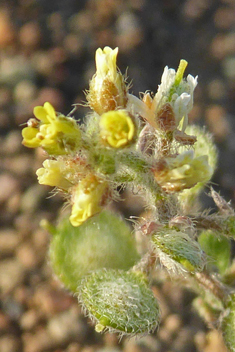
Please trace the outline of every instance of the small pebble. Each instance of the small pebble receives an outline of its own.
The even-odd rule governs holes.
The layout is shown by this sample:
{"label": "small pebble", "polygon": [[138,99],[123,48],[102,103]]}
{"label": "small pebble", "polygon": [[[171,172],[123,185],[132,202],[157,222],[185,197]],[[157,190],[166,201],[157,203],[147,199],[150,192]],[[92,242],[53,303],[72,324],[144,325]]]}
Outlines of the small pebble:
{"label": "small pebble", "polygon": [[0,311],[0,329],[1,333],[5,333],[5,332],[9,331],[11,323],[10,320],[9,316],[8,316],[4,313]]}
{"label": "small pebble", "polygon": [[0,257],[4,257],[6,256],[13,255],[19,243],[20,239],[18,236],[17,232],[11,228],[8,228],[0,230]]}
{"label": "small pebble", "polygon": [[77,317],[77,312],[72,309],[66,311],[59,314],[53,316],[48,322],[47,330],[50,335],[51,339],[57,343],[60,343],[71,340],[79,342],[84,342],[87,333],[87,329],[83,322]]}
{"label": "small pebble", "polygon": [[205,347],[204,348],[203,352],[228,352],[227,348],[226,348],[223,340],[222,333],[216,330],[213,330],[209,332],[206,337],[207,343]]}
{"label": "small pebble", "polygon": [[32,333],[27,332],[23,333],[22,337],[23,343],[23,351],[26,352],[44,352],[44,351],[55,347],[55,345],[47,331],[43,328],[39,328],[39,329]]}
{"label": "small pebble", "polygon": [[29,241],[22,243],[18,248],[16,252],[16,256],[19,261],[25,269],[30,270],[32,270],[37,267],[41,258],[38,255],[38,254],[30,241]]}
{"label": "small pebble", "polygon": [[76,300],[65,291],[61,290],[57,287],[55,289],[47,285],[40,285],[37,289],[34,295],[33,299],[39,311],[43,313],[48,317],[50,317],[54,315],[52,314],[58,313],[70,308],[72,303]]}
{"label": "small pebble", "polygon": [[10,44],[11,44],[15,37],[15,33],[12,25],[10,17],[7,11],[4,11],[4,7],[3,6],[0,10],[0,48],[2,49]]}
{"label": "small pebble", "polygon": [[65,352],[81,352],[82,350],[82,348],[80,344],[76,343],[71,343],[68,347]]}
{"label": "small pebble", "polygon": [[19,37],[19,39],[22,45],[26,47],[29,47],[34,49],[39,45],[41,37],[41,31],[39,26],[37,22],[29,22],[25,24],[20,28]]}
{"label": "small pebble", "polygon": [[6,294],[10,292],[18,285],[22,282],[25,274],[23,267],[17,259],[13,258],[14,259],[6,259],[1,261],[0,264],[0,291],[4,294]]}
{"label": "small pebble", "polygon": [[34,329],[38,323],[39,319],[39,317],[36,311],[37,310],[27,310],[21,317],[21,318],[19,322],[21,329],[25,330],[23,331],[28,331]]}
{"label": "small pebble", "polygon": [[47,190],[46,188],[39,184],[34,184],[28,188],[24,193],[22,196],[21,201],[21,210],[26,213],[33,214],[31,213],[35,212],[41,202],[41,200],[46,198]]}
{"label": "small pebble", "polygon": [[165,319],[164,324],[164,328],[166,329],[172,334],[178,333],[182,325],[182,321],[179,315],[173,314],[171,314]]}
{"label": "small pebble", "polygon": [[7,155],[12,155],[21,151],[22,147],[21,143],[22,141],[22,137],[20,131],[13,130],[9,132],[4,140],[4,142],[2,146],[2,150],[1,151]]}
{"label": "small pebble", "polygon": [[12,335],[7,334],[0,337],[0,351],[3,352],[19,352],[20,350],[20,343],[19,339]]}
{"label": "small pebble", "polygon": [[4,157],[3,163],[5,168],[16,175],[20,176],[31,175],[32,173],[32,166],[31,161],[32,157],[30,155],[26,154],[20,154],[22,155],[13,156],[5,158]]}
{"label": "small pebble", "polygon": [[228,121],[226,117],[226,111],[222,106],[218,105],[213,105],[209,107],[208,107],[206,111],[206,120],[211,132],[212,132],[215,137],[217,141],[221,141],[225,139],[229,132],[231,128]]}
{"label": "small pebble", "polygon": [[5,172],[0,175],[0,190],[1,188],[0,195],[0,203],[2,203],[6,201],[14,192],[16,192],[19,187],[19,181],[13,176],[9,173],[7,172]]}

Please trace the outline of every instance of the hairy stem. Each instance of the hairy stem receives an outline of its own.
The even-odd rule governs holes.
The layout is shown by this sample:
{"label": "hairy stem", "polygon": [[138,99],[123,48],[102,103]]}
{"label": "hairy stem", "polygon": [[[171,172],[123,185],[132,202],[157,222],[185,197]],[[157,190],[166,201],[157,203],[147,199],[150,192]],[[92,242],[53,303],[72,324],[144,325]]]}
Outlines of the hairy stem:
{"label": "hairy stem", "polygon": [[134,271],[140,271],[144,273],[148,276],[150,275],[153,270],[155,266],[156,260],[156,255],[153,250],[149,252],[147,252],[141,259],[131,270]]}
{"label": "hairy stem", "polygon": [[198,284],[206,290],[209,290],[214,296],[220,300],[223,305],[226,303],[228,296],[229,293],[227,288],[219,281],[213,276],[204,270],[203,272],[198,272],[190,275],[198,282]]}
{"label": "hairy stem", "polygon": [[166,198],[166,194],[154,179],[154,175],[151,171],[151,165],[149,162],[142,158],[136,153],[127,153],[123,152],[118,154],[116,162],[120,165],[120,170],[116,174],[113,181],[122,183],[123,182],[134,182],[140,188],[146,191],[150,194],[150,201],[153,206],[156,206],[158,201]]}

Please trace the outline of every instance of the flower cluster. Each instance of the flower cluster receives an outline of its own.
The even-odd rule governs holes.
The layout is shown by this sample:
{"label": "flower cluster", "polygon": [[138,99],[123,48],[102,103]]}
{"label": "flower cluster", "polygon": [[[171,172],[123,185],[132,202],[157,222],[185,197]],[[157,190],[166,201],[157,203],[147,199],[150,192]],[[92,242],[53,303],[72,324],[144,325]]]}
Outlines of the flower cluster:
{"label": "flower cluster", "polygon": [[[87,97],[88,105],[94,112],[90,115],[86,125],[80,127],[74,118],[57,113],[49,102],[34,108],[34,114],[36,118],[29,120],[28,125],[22,132],[24,145],[30,148],[42,147],[50,156],[36,173],[40,184],[48,185],[62,190],[71,201],[72,207],[70,221],[74,226],[78,226],[105,206],[115,193],[115,186],[122,183],[122,179],[129,183],[141,178],[134,169],[138,167],[138,172],[142,170],[143,177],[147,170],[150,178],[154,177],[156,190],[160,184],[164,192],[178,192],[194,186],[199,182],[208,182],[213,172],[208,164],[206,156],[193,157],[193,151],[171,154],[171,145],[180,141],[184,144],[193,145],[196,139],[192,136],[188,136],[184,132],[188,122],[188,115],[193,103],[193,93],[197,83],[197,79],[190,75],[183,77],[187,64],[186,60],[181,60],[177,71],[165,67],[160,85],[153,99],[148,92],[144,95],[142,100],[128,93],[128,86],[116,63],[118,49],[105,48],[96,50],[96,72],[91,81]],[[147,143],[151,140],[151,153],[139,153],[138,145]],[[164,142],[159,144],[159,130],[162,134]],[[154,159],[148,159],[148,155],[154,155]],[[145,124],[138,118],[143,117]]]}
{"label": "flower cluster", "polygon": [[[34,108],[35,119],[30,119],[27,126],[22,131],[24,145],[30,148],[41,147],[48,153],[49,157],[37,172],[39,183],[58,188],[66,193],[66,198],[71,200],[72,211],[70,219],[73,226],[78,226],[87,219],[101,210],[115,193],[115,185],[122,184],[124,179],[128,183],[134,182],[138,179],[143,178],[147,171],[148,179],[154,176],[155,188],[171,193],[178,192],[192,187],[199,182],[208,182],[214,170],[208,165],[207,156],[203,155],[194,158],[192,151],[171,154],[171,145],[180,141],[184,144],[193,145],[196,140],[193,136],[188,136],[184,132],[188,122],[188,115],[193,103],[193,93],[197,83],[197,79],[190,75],[183,77],[187,64],[186,60],[181,60],[177,71],[165,67],[160,85],[156,94],[152,98],[149,93],[145,93],[142,100],[128,93],[128,86],[116,63],[118,49],[105,48],[96,50],[96,72],[91,81],[87,97],[88,105],[94,112],[90,115],[86,125],[80,127],[74,118],[57,113],[49,102]],[[149,152],[143,147],[140,154],[138,146],[147,144],[150,139],[152,144]],[[142,167],[142,177],[136,173],[135,166],[140,173]],[[141,122],[140,117],[144,119],[146,123]],[[136,164],[130,161],[136,159]],[[159,138],[159,131],[162,133]],[[125,148],[125,158],[123,153]]]}
{"label": "flower cluster", "polygon": [[[86,93],[88,113],[80,126],[74,117],[56,112],[49,102],[34,108],[35,118],[30,119],[22,132],[23,144],[30,148],[42,147],[47,154],[46,159],[36,173],[40,184],[54,187],[63,194],[70,207],[70,215],[56,226],[44,224],[53,234],[49,254],[53,269],[64,285],[77,295],[80,302],[90,318],[95,321],[97,332],[112,331],[132,335],[152,332],[160,322],[159,305],[151,290],[151,279],[160,265],[172,276],[181,274],[186,281],[195,280],[193,286],[198,292],[206,287],[219,301],[227,295],[214,276],[207,273],[205,251],[212,258],[221,275],[227,272],[230,264],[228,253],[231,245],[227,237],[234,237],[234,210],[212,189],[211,194],[219,210],[218,214],[200,213],[195,207],[201,190],[210,180],[216,167],[217,153],[210,135],[200,128],[188,126],[188,116],[193,105],[194,91],[197,85],[197,78],[189,74],[184,78],[187,62],[182,59],[177,70],[166,67],[156,94],[145,93],[139,98],[130,93],[128,83],[116,65],[118,49],[105,48],[96,50],[96,72],[92,78]],[[122,218],[112,213],[108,207],[111,202],[119,199],[119,191],[126,187],[142,196],[148,211],[136,224],[133,233]],[[224,320],[225,330],[230,335],[227,325],[234,320],[234,313]],[[207,296],[203,290],[202,298],[206,307],[211,306]],[[224,253],[219,250],[222,242]],[[230,269],[234,276],[234,267]]]}

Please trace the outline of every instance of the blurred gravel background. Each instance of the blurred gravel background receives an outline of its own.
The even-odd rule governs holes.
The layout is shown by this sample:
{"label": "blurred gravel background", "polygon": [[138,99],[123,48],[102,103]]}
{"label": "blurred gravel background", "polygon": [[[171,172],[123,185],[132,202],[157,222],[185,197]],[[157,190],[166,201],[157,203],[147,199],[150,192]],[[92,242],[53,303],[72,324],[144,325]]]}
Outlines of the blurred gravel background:
{"label": "blurred gravel background", "polygon": [[[21,129],[32,114],[33,107],[49,100],[58,112],[69,113],[72,104],[84,102],[83,91],[88,88],[88,83],[95,71],[94,56],[96,48],[108,45],[113,48],[119,46],[118,65],[123,73],[128,65],[128,79],[133,82],[132,92],[137,94],[146,90],[156,91],[164,66],[177,68],[180,59],[184,58],[190,63],[187,72],[199,76],[199,84],[196,90],[195,106],[190,116],[192,122],[206,126],[214,135],[219,151],[219,167],[213,179],[216,189],[229,200],[235,200],[235,0],[74,0],[0,0],[0,216],[0,352],[202,352],[226,352],[219,334],[213,330],[209,331],[190,306],[193,296],[172,282],[167,282],[155,290],[161,303],[162,323],[158,333],[139,340],[122,340],[119,345],[116,335],[98,335],[82,315],[75,299],[66,292],[54,278],[47,260],[49,237],[38,225],[42,218],[55,219],[62,204],[60,196],[48,197],[51,188],[37,185],[35,172],[40,166],[45,156],[41,150],[30,150],[21,146]],[[81,120],[86,110],[81,107],[75,114]],[[210,206],[211,199],[204,195],[203,200],[206,206]]]}

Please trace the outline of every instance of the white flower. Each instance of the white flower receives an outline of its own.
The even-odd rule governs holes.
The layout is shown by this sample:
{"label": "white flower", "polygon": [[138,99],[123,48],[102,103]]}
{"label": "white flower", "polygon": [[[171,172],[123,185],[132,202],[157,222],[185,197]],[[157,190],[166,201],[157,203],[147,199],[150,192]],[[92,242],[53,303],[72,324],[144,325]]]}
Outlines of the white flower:
{"label": "white flower", "polygon": [[[186,60],[181,60],[177,71],[167,66],[164,69],[160,84],[158,90],[153,99],[147,91],[142,100],[131,94],[127,94],[127,105],[126,109],[133,115],[137,114],[143,117],[154,129],[165,131],[173,131],[177,129],[184,131],[188,124],[188,114],[193,106],[193,97],[194,91],[197,85],[197,78],[189,74],[186,78],[182,78],[187,65]],[[147,101],[144,99],[148,97]]]}
{"label": "white flower", "polygon": [[192,108],[193,104],[193,96],[194,90],[197,85],[197,77],[194,78],[192,75],[188,75],[186,79],[183,78],[183,74],[187,64],[186,60],[181,60],[178,70],[170,69],[166,66],[164,70],[158,90],[153,100],[153,103],[151,108],[156,114],[166,103],[170,103],[174,112],[175,116],[176,124],[178,126],[181,120],[184,118],[181,128],[182,131],[184,131],[188,123],[188,114]]}
{"label": "white flower", "polygon": [[155,111],[159,109],[164,103],[168,102],[170,90],[173,85],[175,81],[175,79],[176,73],[174,69],[169,69],[167,65],[164,69],[161,80],[161,84],[159,85],[158,90],[154,97],[154,101],[152,107]]}

